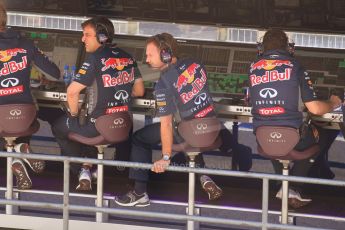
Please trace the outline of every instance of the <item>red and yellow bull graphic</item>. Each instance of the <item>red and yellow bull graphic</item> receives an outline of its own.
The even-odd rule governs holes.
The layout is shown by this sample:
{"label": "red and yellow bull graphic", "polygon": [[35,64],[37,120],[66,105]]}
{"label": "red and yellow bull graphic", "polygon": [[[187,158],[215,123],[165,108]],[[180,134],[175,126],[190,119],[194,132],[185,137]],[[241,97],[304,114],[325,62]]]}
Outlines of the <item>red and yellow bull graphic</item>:
{"label": "red and yellow bull graphic", "polygon": [[253,86],[261,84],[270,83],[268,82],[285,81],[290,80],[290,78],[292,70],[291,68],[286,68],[284,72],[283,73],[279,73],[277,70],[269,71],[265,71],[265,74],[261,76],[258,76],[254,74],[250,75],[249,79],[250,77],[251,86]]}
{"label": "red and yellow bull graphic", "polygon": [[185,104],[191,100],[197,95],[198,95],[201,90],[203,89],[206,84],[207,78],[206,74],[202,68],[200,72],[201,74],[201,78],[197,78],[193,83],[192,81],[192,90],[188,92],[184,93],[181,94],[180,97],[181,98],[183,103]]}
{"label": "red and yellow bull graphic", "polygon": [[283,66],[284,65],[288,67],[293,67],[293,64],[288,60],[272,60],[262,59],[257,62],[252,64],[251,63],[250,72],[251,72],[255,70],[260,70],[262,69],[267,70],[271,70],[277,67]]}
{"label": "red and yellow bull graphic", "polygon": [[26,68],[27,66],[27,57],[25,56],[22,57],[22,62],[11,61],[3,64],[3,68],[0,69],[0,76],[5,76],[15,72],[20,71]]}
{"label": "red and yellow bull graphic", "polygon": [[188,84],[191,84],[194,80],[195,76],[194,76],[196,72],[196,69],[200,67],[200,65],[195,63],[194,63],[189,66],[188,67],[178,78],[176,83],[174,83],[174,87],[176,88],[178,92],[180,92],[182,88]]}
{"label": "red and yellow bull graphic", "polygon": [[120,71],[124,69],[125,67],[134,63],[132,59],[128,58],[106,58],[108,59],[102,58],[101,61],[103,65],[102,69],[101,69],[103,72],[109,69],[110,68],[115,69]]}
{"label": "red and yellow bull graphic", "polygon": [[123,112],[128,111],[128,106],[126,105],[124,106],[119,106],[108,108],[106,110],[106,114],[111,114],[119,112]]}
{"label": "red and yellow bull graphic", "polygon": [[18,53],[26,53],[28,52],[24,49],[20,48],[11,48],[13,49],[1,50],[0,51],[0,60],[1,62],[5,62],[9,61],[12,57],[17,56]]}
{"label": "red and yellow bull graphic", "polygon": [[126,72],[128,71],[123,71],[119,72],[117,77],[111,77],[111,75],[107,74],[102,75],[102,78],[104,87],[114,87],[118,85],[123,85],[131,82],[134,81],[134,69],[133,67],[131,73]]}
{"label": "red and yellow bull graphic", "polygon": [[283,114],[285,113],[285,109],[282,107],[278,106],[276,107],[266,108],[262,108],[258,110],[259,114],[263,116],[267,116],[274,115]]}

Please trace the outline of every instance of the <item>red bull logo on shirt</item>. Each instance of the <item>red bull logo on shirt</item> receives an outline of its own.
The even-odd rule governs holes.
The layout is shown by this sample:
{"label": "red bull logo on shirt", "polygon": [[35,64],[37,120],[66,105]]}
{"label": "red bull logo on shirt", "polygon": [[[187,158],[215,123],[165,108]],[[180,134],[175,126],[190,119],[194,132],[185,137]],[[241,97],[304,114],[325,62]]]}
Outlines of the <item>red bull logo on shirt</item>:
{"label": "red bull logo on shirt", "polygon": [[118,85],[123,85],[131,82],[134,81],[134,69],[133,67],[131,73],[129,73],[126,71],[122,71],[118,73],[117,77],[111,77],[111,75],[107,74],[102,75],[102,78],[104,87],[114,87]]}
{"label": "red bull logo on shirt", "polygon": [[174,83],[174,87],[180,92],[182,88],[188,84],[191,84],[194,80],[195,76],[194,76],[196,72],[196,69],[200,67],[200,65],[195,63],[194,63],[189,66],[188,67],[178,78],[176,83]]}
{"label": "red bull logo on shirt", "polygon": [[0,60],[1,62],[5,62],[9,61],[12,57],[17,56],[18,53],[26,53],[28,52],[24,49],[20,48],[12,48],[14,49],[9,49],[0,51]]}
{"label": "red bull logo on shirt", "polygon": [[257,69],[258,70],[262,69],[267,70],[271,70],[277,67],[283,66],[284,65],[289,67],[293,67],[293,64],[288,60],[272,60],[262,59],[257,62],[252,64],[251,63],[250,72],[251,72]]}
{"label": "red bull logo on shirt", "polygon": [[11,61],[3,64],[3,68],[0,69],[0,76],[5,76],[11,73],[16,73],[14,72],[20,71],[26,68],[27,66],[27,57],[25,56],[22,57],[22,62]]}
{"label": "red bull logo on shirt", "polygon": [[200,91],[204,88],[205,84],[206,84],[207,78],[206,74],[202,68],[200,72],[201,74],[201,78],[197,78],[193,83],[192,81],[192,90],[188,91],[190,92],[183,93],[180,95],[180,99],[181,97],[183,103],[185,104],[191,100],[197,95],[198,95]]}
{"label": "red bull logo on shirt", "polygon": [[283,81],[290,80],[290,78],[292,70],[291,68],[286,68],[284,72],[283,73],[279,73],[277,70],[269,71],[265,71],[265,74],[261,76],[258,76],[254,74],[250,75],[249,79],[250,77],[251,86],[253,86],[266,83],[279,81]]}
{"label": "red bull logo on shirt", "polygon": [[128,58],[106,58],[108,59],[102,58],[101,61],[104,66],[103,66],[101,70],[104,72],[105,71],[109,69],[109,68],[116,69],[120,71],[124,69],[124,67],[129,66],[127,65],[133,64],[133,60]]}

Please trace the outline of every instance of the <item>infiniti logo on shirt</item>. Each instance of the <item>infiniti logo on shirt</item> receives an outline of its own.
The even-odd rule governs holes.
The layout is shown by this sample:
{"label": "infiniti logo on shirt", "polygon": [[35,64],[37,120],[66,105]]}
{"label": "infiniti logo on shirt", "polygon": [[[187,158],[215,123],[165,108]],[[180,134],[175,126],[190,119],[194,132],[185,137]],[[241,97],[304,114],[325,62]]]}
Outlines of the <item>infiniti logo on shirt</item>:
{"label": "infiniti logo on shirt", "polygon": [[15,78],[6,78],[8,79],[4,79],[1,83],[1,86],[6,88],[11,87],[17,86],[19,84],[19,80]]}
{"label": "infiniti logo on shirt", "polygon": [[118,100],[124,101],[125,100],[129,98],[129,94],[124,90],[120,90],[116,92],[114,96],[115,99]]}
{"label": "infiniti logo on shirt", "polygon": [[262,98],[272,98],[276,97],[278,93],[277,90],[276,90],[272,88],[263,88],[265,89],[261,89],[259,93]]}
{"label": "infiniti logo on shirt", "polygon": [[204,102],[204,100],[205,102],[207,97],[206,93],[203,93],[199,95],[194,99],[194,103],[197,105],[198,105]]}

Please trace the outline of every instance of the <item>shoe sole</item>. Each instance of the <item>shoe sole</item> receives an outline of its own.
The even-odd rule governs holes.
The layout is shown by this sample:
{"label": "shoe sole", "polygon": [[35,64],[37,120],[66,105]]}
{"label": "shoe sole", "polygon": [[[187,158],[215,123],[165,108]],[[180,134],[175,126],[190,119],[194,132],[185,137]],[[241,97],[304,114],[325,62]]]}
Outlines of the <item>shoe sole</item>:
{"label": "shoe sole", "polygon": [[137,201],[133,203],[135,204],[131,203],[125,204],[126,203],[122,203],[118,202],[115,198],[114,202],[115,200],[115,203],[121,206],[126,207],[146,207],[150,205],[150,204],[149,200],[147,203],[140,203],[140,199]]}
{"label": "shoe sole", "polygon": [[222,188],[221,190],[214,182],[206,182],[203,186],[203,188],[206,192],[208,195],[209,200],[216,200],[220,198],[223,194]]}
{"label": "shoe sole", "polygon": [[[17,184],[17,188],[20,190],[24,190],[31,189],[32,187],[32,182],[25,167],[22,163],[18,162],[17,162],[13,164],[12,165],[12,171],[16,178]],[[21,180],[19,179],[21,173],[18,171],[24,171],[24,173],[22,172],[24,175],[23,179]],[[15,166],[18,164],[20,166]]]}
{"label": "shoe sole", "polygon": [[289,206],[295,209],[297,209],[305,206],[311,203],[311,200],[306,201],[302,201],[296,198],[289,198],[288,201]]}
{"label": "shoe sole", "polygon": [[91,184],[89,180],[83,179],[84,180],[80,180],[79,183],[79,184],[76,189],[78,191],[91,191],[92,189]]}
{"label": "shoe sole", "polygon": [[[24,160],[34,172],[38,174],[38,173],[42,173],[44,171],[45,167],[45,162],[41,160],[28,159],[24,159]],[[40,166],[35,166],[35,165],[39,165]]]}

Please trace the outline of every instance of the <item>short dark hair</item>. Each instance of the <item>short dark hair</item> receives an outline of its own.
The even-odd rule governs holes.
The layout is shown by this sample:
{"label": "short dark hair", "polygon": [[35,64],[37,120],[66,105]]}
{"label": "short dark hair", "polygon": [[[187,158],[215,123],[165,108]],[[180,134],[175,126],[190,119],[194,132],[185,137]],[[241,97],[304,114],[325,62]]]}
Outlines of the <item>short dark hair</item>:
{"label": "short dark hair", "polygon": [[269,29],[265,34],[263,38],[263,47],[264,51],[274,50],[277,49],[281,49],[286,50],[288,46],[288,38],[287,34],[283,31],[279,29]]}
{"label": "short dark hair", "polygon": [[0,31],[4,31],[6,29],[7,21],[7,12],[5,7],[4,4],[0,4]]}
{"label": "short dark hair", "polygon": [[106,41],[106,43],[111,43],[114,37],[115,30],[114,27],[113,23],[107,18],[102,16],[98,16],[93,18],[92,18],[85,21],[81,24],[82,29],[83,29],[87,26],[90,26],[94,28],[96,32],[96,34],[100,32],[101,31],[107,33],[105,34],[108,38]]}
{"label": "short dark hair", "polygon": [[176,40],[171,34],[167,33],[160,33],[162,34],[157,34],[148,38],[146,41],[146,44],[153,43],[161,50],[166,49],[170,49],[172,53],[172,56],[177,57],[178,49],[177,41]]}

